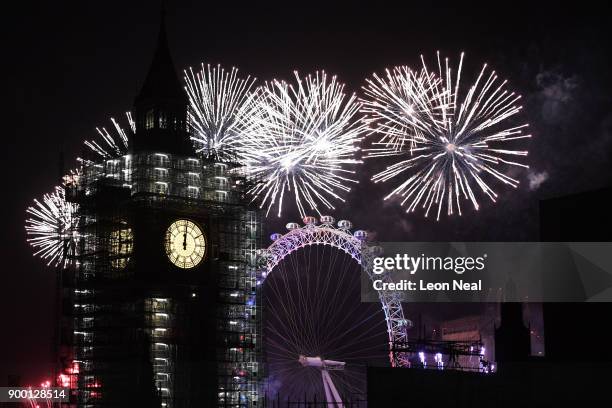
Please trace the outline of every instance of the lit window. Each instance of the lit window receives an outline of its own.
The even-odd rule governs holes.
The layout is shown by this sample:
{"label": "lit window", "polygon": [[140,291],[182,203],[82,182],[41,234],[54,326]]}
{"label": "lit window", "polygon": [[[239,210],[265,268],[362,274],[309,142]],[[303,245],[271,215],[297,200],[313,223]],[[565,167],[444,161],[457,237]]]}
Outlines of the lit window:
{"label": "lit window", "polygon": [[168,190],[168,186],[167,183],[157,181],[155,184],[155,192],[159,194],[167,194]]}
{"label": "lit window", "polygon": [[222,189],[226,189],[228,186],[228,182],[226,177],[220,176],[216,176],[215,179],[215,183],[217,188]]}
{"label": "lit window", "polygon": [[190,198],[199,198],[199,187],[195,186],[189,185],[187,189],[187,196]]}
{"label": "lit window", "polygon": [[153,110],[149,110],[146,114],[145,119],[145,129],[152,129],[154,126],[154,112]]}
{"label": "lit window", "polygon": [[198,186],[199,184],[199,174],[195,172],[188,172],[187,174],[187,178],[188,184],[194,186]]}
{"label": "lit window", "polygon": [[222,176],[226,174],[226,164],[222,163],[215,163],[214,168],[215,171],[214,172],[215,176]]}
{"label": "lit window", "polygon": [[165,113],[164,112],[160,112],[159,115],[159,128],[164,129],[166,129],[167,125],[167,118]]}
{"label": "lit window", "polygon": [[168,174],[168,170],[167,168],[157,167],[153,169],[155,170],[154,176],[155,180],[162,181],[166,178]]}

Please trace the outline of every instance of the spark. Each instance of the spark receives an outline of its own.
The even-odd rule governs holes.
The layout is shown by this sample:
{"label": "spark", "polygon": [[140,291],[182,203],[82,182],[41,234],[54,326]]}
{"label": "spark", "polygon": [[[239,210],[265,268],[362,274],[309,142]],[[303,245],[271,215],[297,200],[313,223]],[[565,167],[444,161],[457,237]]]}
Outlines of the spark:
{"label": "spark", "polygon": [[124,155],[128,152],[128,148],[131,137],[136,133],[136,126],[130,111],[125,113],[128,121],[128,128],[127,132],[114,118],[111,118],[112,128],[113,132],[109,132],[105,127],[97,127],[96,129],[98,137],[94,139],[85,141],[84,144],[93,152],[103,159],[112,159]]}
{"label": "spark", "polygon": [[190,108],[188,112],[189,122],[192,132],[191,139],[194,143],[197,153],[202,153],[206,156],[234,152],[240,136],[239,127],[239,113],[245,111],[247,105],[252,101],[251,92],[256,79],[248,76],[244,79],[238,77],[238,69],[232,68],[228,73],[219,65],[213,67],[202,64],[200,71],[196,73],[191,69],[184,71],[185,85],[190,104]]}
{"label": "spark", "polygon": [[343,197],[350,189],[349,184],[356,183],[351,166],[362,162],[355,157],[366,125],[357,119],[360,105],[355,95],[346,95],[344,87],[335,76],[329,77],[324,71],[320,71],[302,78],[294,71],[295,83],[274,80],[259,87],[254,94],[254,100],[240,117],[241,136],[239,154],[245,163],[247,174],[257,182],[250,192],[262,208],[267,208],[266,215],[275,207],[280,218],[286,194],[292,194],[301,217],[305,215],[306,207],[320,214],[320,206],[334,210],[333,200],[345,201]]}
{"label": "spark", "polygon": [[421,55],[422,68],[417,72],[403,65],[386,71],[384,77],[374,73],[363,88],[365,95],[362,111],[366,116],[364,120],[378,138],[367,151],[366,157],[397,157],[396,161],[372,177],[373,182],[385,182],[395,179],[403,179],[385,198],[399,197],[402,205],[407,205],[407,212],[413,212],[420,207],[427,217],[432,210],[437,213],[437,221],[445,207],[448,216],[462,213],[461,203],[464,199],[471,202],[475,210],[479,209],[478,195],[483,194],[494,202],[499,197],[488,180],[492,180],[516,188],[520,182],[508,173],[511,167],[529,168],[519,160],[529,153],[525,150],[515,150],[514,146],[532,135],[524,133],[527,124],[516,125],[511,119],[521,111],[520,96],[507,89],[507,81],[500,81],[494,71],[488,71],[485,63],[476,79],[464,94],[461,83],[463,52],[456,72],[449,64],[448,58],[443,61],[437,53],[437,74],[429,70]]}
{"label": "spark", "polygon": [[26,219],[27,242],[35,249],[34,255],[38,256],[47,261],[47,265],[52,265],[65,268],[70,264],[71,256],[75,254],[78,236],[77,229],[79,223],[77,213],[79,205],[65,200],[65,188],[57,186],[53,192],[44,195],[42,201],[34,199],[34,205],[25,210],[30,217]]}

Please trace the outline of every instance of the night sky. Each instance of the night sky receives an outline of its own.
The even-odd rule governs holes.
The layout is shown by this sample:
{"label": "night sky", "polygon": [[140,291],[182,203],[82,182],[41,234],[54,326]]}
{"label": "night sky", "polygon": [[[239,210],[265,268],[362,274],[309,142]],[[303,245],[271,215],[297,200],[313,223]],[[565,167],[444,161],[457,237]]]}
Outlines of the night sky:
{"label": "night sky", "polygon": [[[370,73],[401,64],[417,66],[421,52],[432,62],[437,49],[457,63],[461,50],[466,52],[467,69],[476,69],[486,61],[524,97],[524,117],[535,137],[529,144],[529,170],[516,174],[522,185],[515,191],[500,186],[498,204],[482,201],[483,207],[477,214],[466,204],[462,218],[434,220],[406,213],[395,203],[382,203],[385,190],[366,181],[377,167],[369,162],[360,171],[362,181],[333,215],[352,220],[358,227],[375,231],[379,240],[472,240],[538,240],[537,201],[612,184],[612,81],[609,39],[612,33],[610,11],[600,6],[586,6],[584,1],[562,9],[560,4],[520,6],[518,2],[490,3],[488,8],[425,8],[418,2],[403,1],[404,8],[372,2],[332,7],[332,2],[303,2],[294,6],[257,4],[245,8],[234,2],[198,2],[178,1],[167,5],[168,36],[177,69],[208,63],[238,67],[243,75],[250,74],[262,80],[277,78],[290,79],[294,68],[305,74],[320,68],[337,75],[356,93]],[[130,108],[151,62],[159,24],[159,4],[155,1],[105,2],[47,3],[14,12],[5,11],[2,36],[5,42],[3,63],[13,68],[4,76],[11,110],[5,119],[3,167],[4,196],[2,212],[7,221],[2,229],[3,264],[0,274],[0,306],[2,321],[0,340],[0,385],[4,384],[7,374],[20,374],[24,382],[38,381],[50,372],[55,272],[33,257],[25,239],[24,222],[26,206],[58,183],[60,151],[65,156],[65,168],[71,168],[82,147],[82,140],[93,136],[96,126],[108,126],[110,117],[120,118]],[[289,213],[281,219],[269,223],[277,229],[299,217]]]}

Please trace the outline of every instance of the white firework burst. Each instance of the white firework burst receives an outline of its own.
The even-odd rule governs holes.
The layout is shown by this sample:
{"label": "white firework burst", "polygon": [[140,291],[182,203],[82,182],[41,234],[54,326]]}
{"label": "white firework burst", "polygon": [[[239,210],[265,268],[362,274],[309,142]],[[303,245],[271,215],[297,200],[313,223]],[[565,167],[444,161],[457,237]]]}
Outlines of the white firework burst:
{"label": "white firework burst", "polygon": [[235,153],[240,135],[239,126],[239,113],[244,111],[248,103],[253,100],[251,96],[251,91],[256,79],[248,76],[244,79],[238,77],[238,69],[232,68],[228,73],[219,65],[213,67],[202,64],[200,72],[195,73],[191,68],[184,72],[187,93],[189,98],[190,106],[188,113],[190,127],[192,131],[191,138],[198,153],[202,153],[206,156],[212,154]]}
{"label": "white firework burst", "polygon": [[258,182],[251,192],[262,208],[267,208],[267,215],[275,205],[279,217],[282,212],[285,194],[292,194],[301,217],[311,210],[320,213],[320,206],[333,210],[332,200],[344,201],[343,197],[350,189],[349,184],[355,183],[353,165],[362,162],[355,157],[366,125],[357,118],[360,105],[355,95],[346,95],[343,84],[334,76],[330,77],[323,71],[302,78],[295,72],[295,82],[290,84],[283,81],[274,80],[257,88],[255,100],[241,117],[241,133],[239,154],[245,163],[248,174]]}
{"label": "white firework burst", "polygon": [[47,261],[47,265],[66,267],[71,263],[71,255],[76,254],[78,237],[77,227],[79,223],[77,214],[78,208],[77,204],[66,201],[64,188],[57,186],[53,192],[43,196],[42,202],[35,198],[33,206],[28,207],[26,211],[30,217],[26,219],[26,226],[27,240],[34,249],[34,255],[38,256]]}
{"label": "white firework burst", "polygon": [[123,155],[127,153],[130,139],[136,130],[136,126],[130,111],[125,113],[128,121],[128,130],[124,129],[113,117],[111,120],[113,128],[110,133],[105,127],[97,127],[96,130],[99,136],[95,139],[87,140],[84,143],[89,149],[103,159],[112,159]]}
{"label": "white firework burst", "polygon": [[508,173],[511,167],[529,167],[518,161],[529,153],[525,150],[516,150],[517,140],[531,138],[524,132],[528,124],[515,124],[510,119],[521,111],[520,96],[506,89],[507,81],[500,81],[494,71],[488,71],[485,63],[473,84],[464,93],[461,84],[463,53],[456,71],[451,68],[447,58],[443,62],[437,53],[437,73],[429,71],[422,56],[422,68],[417,72],[405,66],[387,70],[383,77],[374,74],[364,87],[363,111],[366,115],[365,121],[379,137],[367,151],[367,157],[399,157],[397,161],[372,177],[374,182],[384,182],[394,179],[402,179],[386,198],[400,197],[402,205],[407,205],[407,212],[413,212],[420,207],[427,217],[432,209],[436,212],[438,221],[444,207],[449,216],[457,213],[461,215],[461,202],[468,199],[475,209],[479,209],[478,196],[481,192],[495,202],[498,196],[489,182],[494,180],[516,188],[520,182]]}

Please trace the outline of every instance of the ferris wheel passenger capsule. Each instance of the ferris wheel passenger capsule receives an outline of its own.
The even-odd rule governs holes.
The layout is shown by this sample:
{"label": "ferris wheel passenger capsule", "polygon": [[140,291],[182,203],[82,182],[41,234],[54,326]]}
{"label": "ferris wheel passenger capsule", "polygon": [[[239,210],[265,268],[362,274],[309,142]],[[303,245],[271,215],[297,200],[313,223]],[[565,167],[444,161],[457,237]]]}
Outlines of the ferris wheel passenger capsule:
{"label": "ferris wheel passenger capsule", "polygon": [[301,228],[299,224],[294,222],[291,222],[286,224],[286,229],[290,231]]}
{"label": "ferris wheel passenger capsule", "polygon": [[313,226],[317,224],[317,220],[316,217],[309,216],[305,216],[303,219],[304,224],[308,226]]}
{"label": "ferris wheel passenger capsule", "polygon": [[379,256],[383,254],[384,253],[384,249],[380,246],[376,245],[375,246],[371,246],[367,249],[369,249],[371,254],[375,256]]}
{"label": "ferris wheel passenger capsule", "polygon": [[367,240],[368,236],[368,235],[367,231],[361,230],[356,230],[353,235],[358,239],[363,241]]}
{"label": "ferris wheel passenger capsule", "polygon": [[281,238],[282,236],[282,234],[278,233],[274,233],[270,235],[270,239],[273,241],[275,241]]}
{"label": "ferris wheel passenger capsule", "polygon": [[321,224],[330,226],[334,224],[335,220],[332,216],[326,215],[325,216],[321,216],[320,220]]}
{"label": "ferris wheel passenger capsule", "polygon": [[340,229],[347,230],[351,229],[353,225],[351,221],[345,220],[340,220],[337,225]]}
{"label": "ferris wheel passenger capsule", "polygon": [[413,322],[411,320],[407,319],[401,319],[400,324],[400,325],[404,326],[409,329],[413,327]]}

